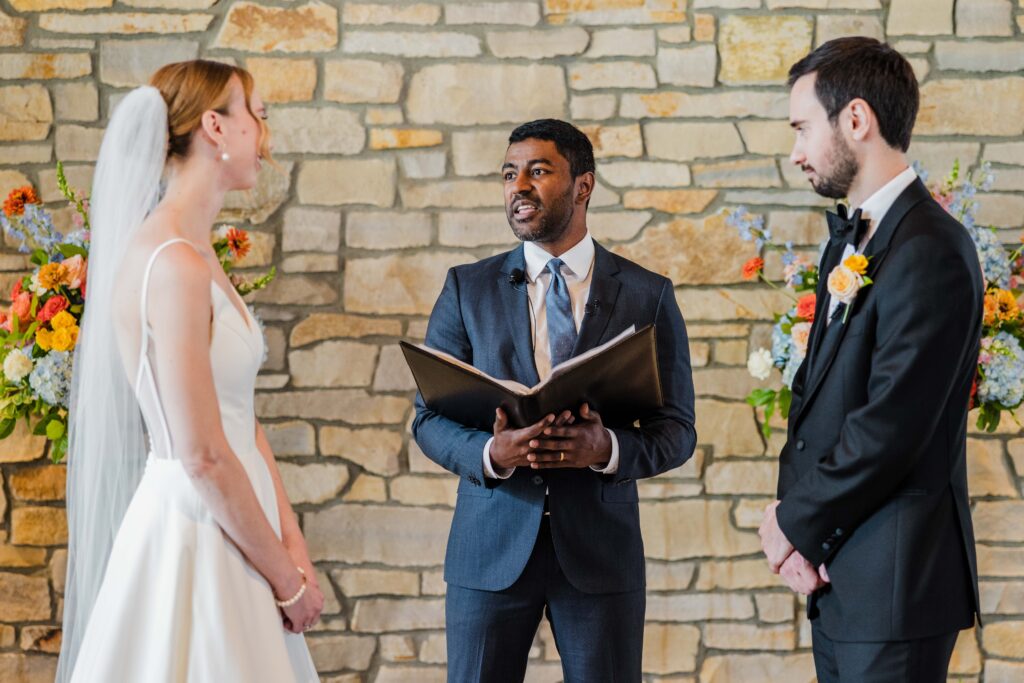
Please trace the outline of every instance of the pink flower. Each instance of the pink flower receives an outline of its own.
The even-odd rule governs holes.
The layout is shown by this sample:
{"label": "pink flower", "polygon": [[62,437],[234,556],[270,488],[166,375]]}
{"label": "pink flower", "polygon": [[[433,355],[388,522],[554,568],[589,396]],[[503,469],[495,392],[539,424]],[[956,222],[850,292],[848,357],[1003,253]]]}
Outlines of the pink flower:
{"label": "pink flower", "polygon": [[84,284],[87,273],[87,261],[80,255],[76,255],[72,257],[64,260],[63,263],[68,272],[67,279],[69,283],[68,287],[72,289],[80,288]]}
{"label": "pink flower", "polygon": [[20,323],[24,323],[28,317],[31,304],[31,295],[27,292],[20,292],[15,298],[11,305],[9,315],[12,318],[17,315]]}
{"label": "pink flower", "polygon": [[69,302],[65,297],[57,295],[50,298],[42,308],[38,311],[36,319],[41,323],[49,322],[58,313],[68,308]]}

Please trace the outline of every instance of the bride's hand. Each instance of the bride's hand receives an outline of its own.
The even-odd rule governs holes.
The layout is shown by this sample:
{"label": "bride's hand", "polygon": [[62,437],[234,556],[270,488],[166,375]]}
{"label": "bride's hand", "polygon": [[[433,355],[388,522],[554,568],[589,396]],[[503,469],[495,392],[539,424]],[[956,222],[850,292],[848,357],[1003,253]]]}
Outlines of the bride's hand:
{"label": "bride's hand", "polygon": [[324,603],[324,597],[314,577],[308,580],[307,587],[302,597],[294,604],[288,607],[281,608],[285,629],[293,633],[301,633],[310,629],[318,622]]}

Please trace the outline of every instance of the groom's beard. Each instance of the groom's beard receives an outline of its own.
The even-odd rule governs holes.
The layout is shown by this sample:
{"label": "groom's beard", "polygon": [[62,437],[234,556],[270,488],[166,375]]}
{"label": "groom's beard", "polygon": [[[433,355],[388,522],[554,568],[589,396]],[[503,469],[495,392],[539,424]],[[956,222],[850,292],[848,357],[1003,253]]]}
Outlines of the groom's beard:
{"label": "groom's beard", "polygon": [[848,196],[849,190],[860,171],[860,167],[852,150],[845,141],[838,127],[834,128],[832,162],[828,175],[820,174],[817,182],[811,181],[812,188],[819,195],[833,199],[842,199]]}

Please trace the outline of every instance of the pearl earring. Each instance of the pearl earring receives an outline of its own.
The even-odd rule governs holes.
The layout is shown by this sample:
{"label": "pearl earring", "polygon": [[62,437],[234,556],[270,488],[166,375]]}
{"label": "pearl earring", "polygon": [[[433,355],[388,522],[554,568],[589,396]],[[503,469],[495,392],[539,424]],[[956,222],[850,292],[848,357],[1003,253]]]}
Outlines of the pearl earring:
{"label": "pearl earring", "polygon": [[223,162],[226,162],[230,160],[230,156],[227,152],[225,147],[221,147],[221,153],[220,157]]}

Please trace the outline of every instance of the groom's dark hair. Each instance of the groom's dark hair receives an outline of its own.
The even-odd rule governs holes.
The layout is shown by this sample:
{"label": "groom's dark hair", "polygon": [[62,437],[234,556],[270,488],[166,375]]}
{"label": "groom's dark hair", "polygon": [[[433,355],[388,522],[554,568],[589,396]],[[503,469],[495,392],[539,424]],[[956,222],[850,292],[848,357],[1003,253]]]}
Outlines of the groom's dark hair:
{"label": "groom's dark hair", "polygon": [[570,123],[556,119],[539,119],[521,125],[512,131],[508,140],[510,145],[528,139],[536,139],[550,141],[554,143],[559,153],[569,162],[571,177],[574,179],[585,173],[595,171],[595,163],[592,143],[584,133]]}
{"label": "groom's dark hair", "polygon": [[879,121],[880,133],[890,146],[906,152],[909,147],[913,128],[919,107],[919,89],[912,67],[904,57],[889,45],[869,37],[845,37],[826,42],[791,67],[788,82],[790,88],[803,76],[816,73],[815,92],[834,126],[840,112],[854,99],[860,98],[868,103]]}

